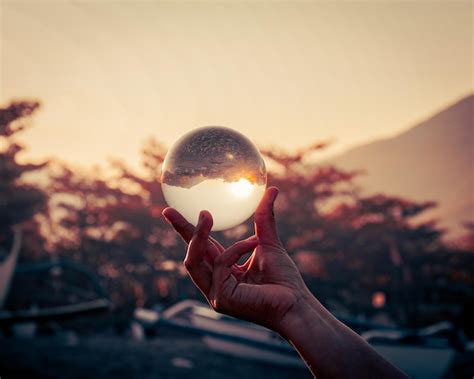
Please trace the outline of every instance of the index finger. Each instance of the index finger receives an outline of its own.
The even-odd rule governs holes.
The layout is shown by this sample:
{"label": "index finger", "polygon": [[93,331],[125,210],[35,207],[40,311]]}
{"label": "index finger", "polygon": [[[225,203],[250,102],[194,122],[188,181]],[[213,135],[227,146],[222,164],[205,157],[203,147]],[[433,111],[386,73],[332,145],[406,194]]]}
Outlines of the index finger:
{"label": "index finger", "polygon": [[208,269],[205,260],[206,253],[209,241],[208,240],[209,233],[212,226],[212,218],[208,212],[202,211],[200,214],[199,221],[188,247],[187,253],[184,262],[184,264],[194,282],[200,289],[204,295],[207,295],[211,285],[211,270]]}
{"label": "index finger", "polygon": [[162,213],[164,217],[174,228],[181,236],[186,243],[189,243],[194,234],[195,228],[192,224],[187,221],[176,209],[169,207],[164,209]]}
{"label": "index finger", "polygon": [[[180,235],[185,242],[189,243],[193,236],[195,229],[195,227],[189,222],[174,208],[169,207],[164,209],[162,213],[164,217],[174,228]],[[223,246],[211,236],[209,236],[209,240],[213,243],[219,252],[223,252],[225,250]]]}

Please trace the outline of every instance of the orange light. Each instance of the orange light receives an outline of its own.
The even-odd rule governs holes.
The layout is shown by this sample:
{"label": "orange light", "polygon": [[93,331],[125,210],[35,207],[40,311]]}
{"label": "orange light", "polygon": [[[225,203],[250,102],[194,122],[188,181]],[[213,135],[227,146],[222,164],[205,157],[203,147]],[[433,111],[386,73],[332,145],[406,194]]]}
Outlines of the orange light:
{"label": "orange light", "polygon": [[374,308],[381,308],[385,306],[386,300],[386,296],[384,292],[375,292],[372,296],[372,304]]}

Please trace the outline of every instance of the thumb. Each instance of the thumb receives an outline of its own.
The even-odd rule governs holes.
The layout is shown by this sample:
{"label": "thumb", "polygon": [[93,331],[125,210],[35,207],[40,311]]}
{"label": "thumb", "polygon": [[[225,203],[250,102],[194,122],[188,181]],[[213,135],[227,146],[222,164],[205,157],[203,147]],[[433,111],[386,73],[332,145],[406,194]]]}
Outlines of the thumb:
{"label": "thumb", "polygon": [[277,187],[269,187],[265,192],[255,212],[255,226],[256,234],[259,240],[259,244],[265,245],[263,244],[273,245],[277,244],[282,245],[279,239],[275,221],[275,217],[273,209],[274,203],[279,191]]}

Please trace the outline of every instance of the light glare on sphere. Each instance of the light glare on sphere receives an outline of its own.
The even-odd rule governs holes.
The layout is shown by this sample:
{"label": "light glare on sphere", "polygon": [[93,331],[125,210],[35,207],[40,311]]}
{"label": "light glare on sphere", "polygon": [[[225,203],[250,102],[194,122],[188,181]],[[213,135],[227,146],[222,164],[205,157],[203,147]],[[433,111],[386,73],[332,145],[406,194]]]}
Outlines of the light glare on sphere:
{"label": "light glare on sphere", "polygon": [[216,231],[230,228],[240,224],[249,218],[254,212],[265,190],[266,184],[266,168],[263,158],[255,146],[248,138],[236,131],[225,127],[203,127],[192,131],[181,137],[169,150],[162,165],[161,183],[164,196],[168,205],[176,209],[192,224],[196,225],[201,210],[207,210],[212,214],[214,222],[212,230]]}

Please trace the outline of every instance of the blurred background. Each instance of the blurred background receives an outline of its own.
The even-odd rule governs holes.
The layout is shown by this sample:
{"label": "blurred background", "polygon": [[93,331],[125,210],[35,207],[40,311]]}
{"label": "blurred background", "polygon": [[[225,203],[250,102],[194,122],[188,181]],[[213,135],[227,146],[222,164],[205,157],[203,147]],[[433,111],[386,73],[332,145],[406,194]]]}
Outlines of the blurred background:
{"label": "blurred background", "polygon": [[[471,378],[474,374],[474,269],[473,6],[472,1],[352,2],[196,2],[20,1],[0,2],[0,370],[1,378],[163,377],[258,378],[267,375],[278,378],[311,376],[288,345],[271,332],[210,312],[182,266],[186,247],[160,216],[165,205],[160,186],[160,169],[168,147],[185,132],[204,125],[224,125],[242,132],[259,146],[269,170],[268,184],[281,188],[275,209],[281,238],[313,292],[327,308],[363,336],[386,357],[417,378]],[[252,219],[230,230],[214,234],[225,246],[252,233]]]}

